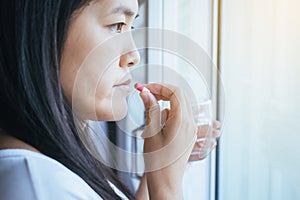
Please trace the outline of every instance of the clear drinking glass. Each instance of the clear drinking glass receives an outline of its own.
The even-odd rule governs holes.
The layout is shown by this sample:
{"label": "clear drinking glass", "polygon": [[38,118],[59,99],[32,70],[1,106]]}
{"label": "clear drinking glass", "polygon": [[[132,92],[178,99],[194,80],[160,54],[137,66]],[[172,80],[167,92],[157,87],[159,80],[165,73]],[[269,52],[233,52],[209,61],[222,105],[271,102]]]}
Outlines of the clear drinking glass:
{"label": "clear drinking glass", "polygon": [[[213,140],[212,132],[213,114],[212,103],[211,99],[206,101],[195,104],[192,108],[193,110],[194,119],[198,127],[198,137],[196,142],[197,142],[202,145],[201,146],[200,150],[194,151],[193,151],[191,155],[199,155],[199,157],[203,157],[204,158],[210,153],[211,149],[211,144]],[[200,126],[207,126],[206,129]],[[202,132],[204,131],[202,130],[208,130],[206,131]]]}

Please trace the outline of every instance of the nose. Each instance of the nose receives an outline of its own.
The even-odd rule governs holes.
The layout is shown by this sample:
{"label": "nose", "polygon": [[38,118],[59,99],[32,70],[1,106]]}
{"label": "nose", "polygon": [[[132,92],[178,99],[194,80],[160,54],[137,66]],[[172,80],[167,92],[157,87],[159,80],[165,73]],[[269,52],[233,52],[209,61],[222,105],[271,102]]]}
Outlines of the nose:
{"label": "nose", "polygon": [[119,66],[122,67],[131,67],[139,63],[140,59],[140,55],[137,49],[135,50],[134,50],[124,54],[121,56]]}

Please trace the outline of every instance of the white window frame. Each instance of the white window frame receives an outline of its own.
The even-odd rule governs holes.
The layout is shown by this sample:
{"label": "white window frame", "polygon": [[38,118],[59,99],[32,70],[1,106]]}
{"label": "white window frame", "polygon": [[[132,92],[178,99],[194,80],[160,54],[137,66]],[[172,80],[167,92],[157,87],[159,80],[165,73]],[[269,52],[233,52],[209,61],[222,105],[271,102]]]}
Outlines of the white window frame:
{"label": "white window frame", "polygon": [[[199,192],[206,192],[207,194],[200,195],[208,197],[208,200],[213,200],[218,199],[217,190],[216,192],[217,186],[217,175],[216,177],[217,168],[216,164],[217,159],[216,152],[218,151],[214,150],[208,158],[202,161],[201,165],[204,165],[207,171],[205,178],[199,181]],[[217,67],[219,63],[219,32],[220,0],[211,0],[212,17],[211,22],[213,23],[211,33],[211,52],[208,52],[211,56],[213,62]],[[163,29],[165,23],[163,18],[164,6],[164,1],[148,1],[148,27],[159,28]],[[154,80],[158,82],[163,82],[163,69],[158,70],[157,68],[147,68],[147,80]],[[211,93],[214,102],[218,102],[218,95],[219,89],[218,84],[218,75],[216,72],[212,72],[212,77],[208,77],[211,81],[212,89]],[[163,55],[158,55],[157,52],[154,55],[150,50],[148,53],[148,60],[155,63],[161,63],[163,66]],[[201,191],[201,185],[207,185],[208,184],[210,189]],[[218,107],[220,105],[214,105],[216,111]],[[148,40],[150,43],[152,38],[148,38]],[[215,116],[219,117],[217,112]]]}

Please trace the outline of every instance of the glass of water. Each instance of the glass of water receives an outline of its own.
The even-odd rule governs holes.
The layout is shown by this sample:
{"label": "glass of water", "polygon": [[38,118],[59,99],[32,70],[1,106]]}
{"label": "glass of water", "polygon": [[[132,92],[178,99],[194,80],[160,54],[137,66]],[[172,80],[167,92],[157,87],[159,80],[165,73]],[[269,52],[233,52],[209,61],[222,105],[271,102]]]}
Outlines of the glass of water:
{"label": "glass of water", "polygon": [[[192,155],[196,155],[200,158],[205,158],[211,151],[211,145],[214,139],[212,134],[213,130],[212,124],[213,122],[213,115],[212,102],[211,100],[207,100],[196,104],[192,106],[194,119],[198,127],[198,131],[197,135],[198,135],[196,142],[199,143],[200,149],[195,150],[190,154]],[[201,126],[206,126],[208,127],[203,127]]]}

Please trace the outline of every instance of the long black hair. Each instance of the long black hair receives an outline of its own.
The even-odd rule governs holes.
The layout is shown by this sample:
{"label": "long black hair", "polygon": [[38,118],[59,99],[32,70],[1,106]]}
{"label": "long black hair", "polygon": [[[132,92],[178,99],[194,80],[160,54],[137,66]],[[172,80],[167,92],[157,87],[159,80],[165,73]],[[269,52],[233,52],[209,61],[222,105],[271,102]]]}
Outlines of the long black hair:
{"label": "long black hair", "polygon": [[78,131],[70,105],[64,96],[59,81],[59,65],[68,29],[73,15],[85,7],[91,0],[0,0],[0,96],[0,126],[6,133],[19,139],[31,145],[46,155],[58,161],[63,164],[82,178],[104,199],[120,199],[109,185],[107,181],[108,180],[119,188],[128,198],[132,199],[133,197],[125,186],[117,180],[112,171],[92,156],[84,146],[78,135]]}

